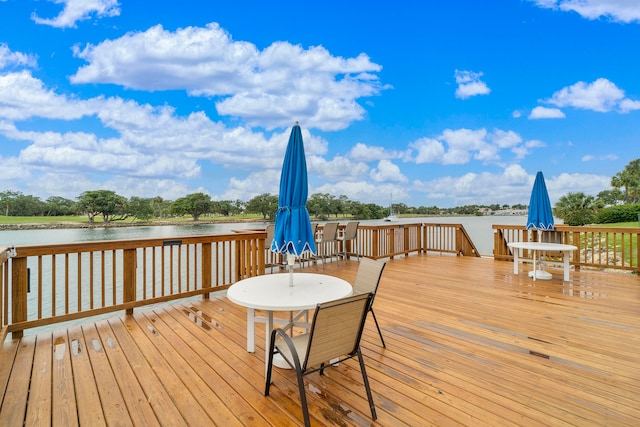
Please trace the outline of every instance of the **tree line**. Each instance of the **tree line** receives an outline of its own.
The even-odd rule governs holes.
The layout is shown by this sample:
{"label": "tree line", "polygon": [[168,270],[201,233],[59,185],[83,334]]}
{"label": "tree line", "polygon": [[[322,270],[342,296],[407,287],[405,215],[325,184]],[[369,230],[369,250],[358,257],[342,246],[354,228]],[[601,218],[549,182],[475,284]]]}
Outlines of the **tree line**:
{"label": "tree line", "polygon": [[[220,216],[231,216],[245,214],[256,214],[267,220],[273,220],[278,207],[278,196],[268,193],[259,195],[248,201],[234,200],[215,201],[203,193],[195,193],[170,201],[158,196],[151,198],[132,197],[128,199],[112,190],[93,190],[84,192],[74,200],[56,196],[44,200],[32,195],[25,195],[16,191],[8,191],[0,192],[0,214],[7,216],[71,216],[86,215],[89,222],[94,222],[96,217],[101,217],[104,223],[127,220],[147,221],[155,218],[159,219],[190,215],[195,222],[205,215]],[[307,207],[311,216],[320,219],[326,219],[347,216],[360,219],[377,219],[385,217],[389,212],[389,208],[371,203],[363,203],[351,200],[345,194],[337,197],[327,193],[317,193],[310,196],[307,201]],[[526,209],[525,205],[470,205],[452,208],[426,207],[410,207],[403,203],[397,203],[392,206],[394,212],[401,215],[482,215],[484,210],[517,209]]]}
{"label": "tree line", "polygon": [[[43,202],[39,197],[15,191],[0,191],[0,214],[7,216],[69,216],[86,215],[90,223],[100,216],[104,223],[127,220],[138,220],[143,221],[189,215],[196,221],[205,215],[233,216],[243,214],[256,214],[267,220],[273,220],[278,207],[278,196],[267,193],[255,197],[248,201],[234,200],[215,201],[203,193],[195,193],[170,201],[158,196],[151,198],[132,197],[128,199],[111,190],[93,190],[84,192],[74,200],[52,195]],[[580,225],[603,221],[603,213],[610,213],[604,216],[605,222],[623,222],[611,220],[622,218],[626,221],[634,215],[636,204],[640,203],[640,158],[631,162],[611,179],[612,190],[601,191],[596,197],[579,193],[570,193],[561,197],[554,207],[554,215],[563,219],[568,225]],[[320,219],[329,219],[333,217],[347,216],[363,220],[385,218],[390,208],[371,203],[363,203],[351,200],[345,194],[337,197],[327,193],[315,193],[308,198],[307,207],[311,216]],[[453,208],[425,207],[410,207],[403,203],[394,203],[392,209],[396,214],[408,216],[481,215],[488,210],[493,212],[506,209],[527,210],[527,205],[516,204],[467,205]],[[632,206],[620,209],[620,205]]]}

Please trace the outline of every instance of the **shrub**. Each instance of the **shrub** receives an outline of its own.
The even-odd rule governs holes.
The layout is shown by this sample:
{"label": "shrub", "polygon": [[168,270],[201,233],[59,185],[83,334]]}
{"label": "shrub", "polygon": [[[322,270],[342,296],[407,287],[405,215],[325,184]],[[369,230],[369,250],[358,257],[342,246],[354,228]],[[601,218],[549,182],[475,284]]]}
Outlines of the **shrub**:
{"label": "shrub", "polygon": [[640,204],[627,204],[623,205],[620,205],[604,208],[599,211],[596,218],[596,222],[602,224],[610,223],[631,222],[637,221],[640,213]]}

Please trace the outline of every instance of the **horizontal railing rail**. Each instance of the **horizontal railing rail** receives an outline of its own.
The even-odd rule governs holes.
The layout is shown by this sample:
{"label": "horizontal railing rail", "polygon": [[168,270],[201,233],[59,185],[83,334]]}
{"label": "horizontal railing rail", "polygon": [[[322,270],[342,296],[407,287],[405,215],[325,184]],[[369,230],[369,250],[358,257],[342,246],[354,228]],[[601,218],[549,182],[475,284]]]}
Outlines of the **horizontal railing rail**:
{"label": "horizontal railing rail", "polygon": [[[266,267],[282,265],[283,258],[270,252],[265,230],[242,230],[230,234],[72,243],[62,244],[21,246],[13,248],[0,248],[0,312],[2,341],[9,332],[14,337],[22,336],[23,330],[123,310],[131,314],[135,307],[199,295],[207,297],[209,293],[225,289],[238,280],[265,273]],[[375,259],[391,258],[424,252],[436,252],[475,256],[480,256],[461,224],[432,224],[414,223],[358,227],[358,240],[337,243],[336,252],[348,256],[359,255]]]}
{"label": "horizontal railing rail", "polygon": [[[571,254],[570,262],[577,269],[583,267],[640,272],[640,253],[638,249],[640,244],[640,228],[615,228],[592,226],[583,226],[579,227],[557,224],[552,232],[540,232],[528,230],[523,226],[511,225],[493,225],[494,237],[494,259],[498,260],[513,261],[513,252],[508,246],[509,242],[532,241],[538,241],[542,235],[546,241],[575,245],[578,249]],[[523,257],[526,259],[531,257],[531,251],[524,251]],[[554,254],[548,254],[553,260]],[[559,253],[554,255],[560,257]]]}

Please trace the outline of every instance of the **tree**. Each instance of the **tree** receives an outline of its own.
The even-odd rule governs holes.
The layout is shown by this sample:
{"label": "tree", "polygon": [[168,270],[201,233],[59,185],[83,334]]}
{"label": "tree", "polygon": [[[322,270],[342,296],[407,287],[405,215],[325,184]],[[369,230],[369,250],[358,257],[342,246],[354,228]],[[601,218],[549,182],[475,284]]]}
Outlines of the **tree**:
{"label": "tree", "polygon": [[328,218],[332,214],[337,214],[339,211],[338,205],[339,201],[336,200],[334,196],[328,193],[315,193],[309,197],[307,203],[307,207],[311,215],[320,218]]}
{"label": "tree", "polygon": [[154,217],[154,212],[153,199],[143,198],[133,196],[129,199],[128,206],[128,210],[130,215],[135,219],[146,221]]}
{"label": "tree", "polygon": [[234,205],[232,201],[228,200],[221,200],[223,201],[219,201],[213,202],[213,211],[220,214],[224,216],[231,216],[234,210]]}
{"label": "tree", "polygon": [[59,196],[52,196],[45,200],[46,206],[46,216],[56,216],[75,215],[77,212],[77,203],[72,200],[67,199]]}
{"label": "tree", "polygon": [[569,193],[559,199],[554,208],[554,214],[564,220],[565,224],[573,226],[579,226],[594,223],[598,210],[602,206],[602,202],[597,202],[593,196],[588,196],[581,192],[577,193]]}
{"label": "tree", "polygon": [[278,209],[278,196],[272,195],[268,193],[264,193],[249,200],[246,205],[246,210],[251,213],[258,213],[262,215],[264,219],[271,218],[275,218],[275,215]]}
{"label": "tree", "polygon": [[171,205],[170,211],[175,214],[182,215],[188,214],[192,216],[194,221],[198,221],[201,215],[211,212],[213,205],[210,197],[203,193],[194,193],[185,197],[175,200]]}
{"label": "tree", "polygon": [[88,216],[89,222],[93,223],[96,215],[103,215],[104,224],[114,220],[121,220],[127,218],[127,206],[128,202],[126,198],[117,194],[113,191],[109,190],[95,190],[93,191],[84,191],[78,198],[78,205]]}
{"label": "tree", "polygon": [[171,202],[165,200],[159,196],[150,199],[153,210],[153,215],[157,218],[164,218],[169,214]]}
{"label": "tree", "polygon": [[611,180],[611,186],[615,189],[624,188],[625,203],[635,203],[640,202],[640,159],[635,159],[625,166],[624,170],[614,175]]}
{"label": "tree", "polygon": [[46,210],[46,204],[38,197],[31,195],[25,195],[19,192],[12,200],[12,209],[11,216],[42,216]]}
{"label": "tree", "polygon": [[9,217],[10,213],[10,209],[17,196],[22,194],[19,192],[7,190],[7,191],[0,192],[0,203],[5,212],[4,215]]}
{"label": "tree", "polygon": [[613,206],[624,200],[625,196],[623,192],[618,189],[614,189],[610,190],[606,190],[599,192],[597,196],[597,200],[599,200],[606,206]]}

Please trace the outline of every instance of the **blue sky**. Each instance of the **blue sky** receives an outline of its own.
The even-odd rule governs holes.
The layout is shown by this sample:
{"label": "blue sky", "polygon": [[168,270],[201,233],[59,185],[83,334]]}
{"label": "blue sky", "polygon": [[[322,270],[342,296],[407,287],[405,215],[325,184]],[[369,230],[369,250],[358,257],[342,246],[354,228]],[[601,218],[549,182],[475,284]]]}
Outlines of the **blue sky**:
{"label": "blue sky", "polygon": [[311,194],[320,192],[385,206],[392,200],[412,206],[450,207],[471,204],[527,204],[536,171],[543,170],[552,203],[571,191],[594,195],[609,188],[611,177],[640,155],[640,3],[636,0],[539,0],[341,1],[305,2],[283,1],[215,1],[0,0],[0,191],[13,190],[45,199],[53,195],[74,198],[86,190],[109,189],[127,197],[162,197],[169,200],[202,191],[216,200],[246,200],[263,193],[277,194],[280,169],[291,126],[298,120],[303,130]]}

